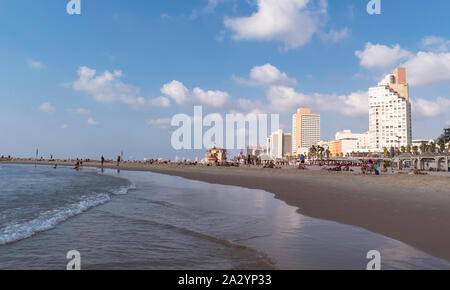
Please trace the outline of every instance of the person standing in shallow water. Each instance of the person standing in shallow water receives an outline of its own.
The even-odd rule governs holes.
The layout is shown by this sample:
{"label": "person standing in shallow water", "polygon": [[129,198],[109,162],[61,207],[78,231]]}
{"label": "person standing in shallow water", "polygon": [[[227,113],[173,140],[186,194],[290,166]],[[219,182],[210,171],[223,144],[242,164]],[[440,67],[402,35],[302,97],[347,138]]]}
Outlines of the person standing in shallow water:
{"label": "person standing in shallow water", "polygon": [[104,167],[104,163],[105,159],[103,155],[101,157],[101,167],[103,168]]}
{"label": "person standing in shallow water", "polygon": [[117,167],[119,167],[121,161],[121,157],[119,155],[117,158]]}

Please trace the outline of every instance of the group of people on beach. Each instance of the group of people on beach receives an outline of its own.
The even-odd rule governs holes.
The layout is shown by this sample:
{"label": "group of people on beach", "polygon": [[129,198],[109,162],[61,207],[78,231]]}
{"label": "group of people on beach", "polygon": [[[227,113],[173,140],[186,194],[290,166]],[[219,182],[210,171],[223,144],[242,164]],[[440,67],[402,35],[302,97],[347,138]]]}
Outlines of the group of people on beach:
{"label": "group of people on beach", "polygon": [[361,174],[365,175],[370,174],[380,175],[380,173],[378,169],[378,163],[374,162],[371,160],[367,161],[369,162],[364,162],[361,166]]}
{"label": "group of people on beach", "polygon": [[76,170],[80,170],[83,165],[83,161],[78,159],[77,157],[76,163],[74,169]]}

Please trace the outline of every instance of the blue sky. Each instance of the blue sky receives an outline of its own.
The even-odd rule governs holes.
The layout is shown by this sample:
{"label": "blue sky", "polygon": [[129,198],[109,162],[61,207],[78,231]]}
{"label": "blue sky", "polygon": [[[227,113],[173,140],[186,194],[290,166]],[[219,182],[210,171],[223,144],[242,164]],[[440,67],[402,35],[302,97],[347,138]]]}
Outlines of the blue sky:
{"label": "blue sky", "polygon": [[45,156],[51,153],[58,157],[97,157],[102,154],[112,158],[123,150],[127,158],[166,158],[204,156],[200,151],[174,151],[170,145],[171,129],[167,121],[177,113],[193,114],[193,104],[203,105],[205,112],[259,112],[280,113],[282,126],[290,133],[290,118],[298,106],[310,106],[314,112],[322,113],[322,139],[333,139],[336,132],[345,129],[361,132],[368,131],[368,117],[365,96],[367,89],[400,64],[407,67],[413,106],[413,138],[436,138],[450,121],[450,3],[445,1],[382,0],[382,15],[369,15],[366,11],[367,0],[279,0],[168,0],[162,1],[82,0],[82,15],[66,14],[66,0],[0,0],[0,154],[32,157],[37,147]]}

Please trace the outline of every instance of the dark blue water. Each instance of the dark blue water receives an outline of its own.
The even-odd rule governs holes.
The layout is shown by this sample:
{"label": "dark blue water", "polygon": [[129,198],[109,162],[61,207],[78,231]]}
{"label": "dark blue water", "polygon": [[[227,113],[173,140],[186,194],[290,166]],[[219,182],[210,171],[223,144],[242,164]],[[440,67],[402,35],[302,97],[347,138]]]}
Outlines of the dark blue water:
{"label": "dark blue water", "polygon": [[78,172],[68,168],[58,168],[0,164],[0,269],[65,269],[67,264],[66,253],[72,250],[80,251],[83,269],[365,269],[368,262],[366,256],[368,251],[377,250],[382,253],[382,269],[450,269],[449,263],[421,252],[405,244],[359,228],[316,219],[300,215],[295,208],[275,199],[272,194],[263,191],[211,184],[145,172],[117,172],[110,170],[102,173],[95,169],[84,169]]}

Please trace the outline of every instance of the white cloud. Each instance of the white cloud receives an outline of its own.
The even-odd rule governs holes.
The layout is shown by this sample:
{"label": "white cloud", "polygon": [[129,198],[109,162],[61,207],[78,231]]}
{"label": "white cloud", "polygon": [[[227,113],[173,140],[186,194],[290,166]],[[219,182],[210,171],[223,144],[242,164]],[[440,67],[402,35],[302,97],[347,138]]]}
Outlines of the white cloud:
{"label": "white cloud", "polygon": [[364,51],[356,51],[355,54],[360,60],[360,65],[366,68],[372,68],[389,69],[393,67],[401,61],[410,58],[412,55],[412,53],[408,51],[401,48],[399,44],[397,44],[391,47],[385,45],[375,44],[369,43],[366,44]]}
{"label": "white cloud", "polygon": [[99,124],[99,123],[92,118],[88,118],[87,123],[92,126],[95,126]]}
{"label": "white cloud", "polygon": [[225,106],[228,102],[230,98],[230,97],[227,92],[217,91],[213,91],[211,90],[205,91],[199,88],[194,88],[194,89],[192,93],[195,101],[196,99],[196,104],[200,104],[211,108],[221,108]]}
{"label": "white cloud", "polygon": [[214,91],[210,90],[206,91],[200,88],[195,88],[191,91],[187,88],[180,82],[175,80],[171,82],[166,84],[162,87],[161,92],[165,95],[171,98],[178,104],[188,104],[201,105],[212,108],[222,108],[227,104],[230,99],[230,97],[228,93],[221,91]]}
{"label": "white cloud", "polygon": [[449,50],[450,48],[450,40],[446,40],[446,39],[442,37],[432,36],[426,36],[422,41],[422,45],[423,47],[432,51],[439,52],[445,52]]}
{"label": "white cloud", "polygon": [[63,124],[59,127],[62,129],[67,129],[68,127],[68,125],[67,124]]}
{"label": "white cloud", "polygon": [[149,120],[146,121],[147,125],[159,128],[166,128],[170,127],[171,121],[171,119],[169,118],[163,118],[159,119]]}
{"label": "white cloud", "polygon": [[43,68],[44,66],[41,62],[32,60],[29,60],[28,63],[29,67],[33,68],[34,69],[38,69],[38,70]]}
{"label": "white cloud", "polygon": [[346,27],[338,31],[332,29],[328,32],[322,32],[319,34],[321,39],[325,42],[336,43],[350,36],[350,29],[349,29]]}
{"label": "white cloud", "polygon": [[435,101],[431,101],[420,98],[413,99],[412,104],[413,116],[418,119],[424,119],[436,117],[442,114],[450,112],[450,99],[446,98],[438,97]]}
{"label": "white cloud", "polygon": [[444,81],[450,81],[450,53],[419,52],[416,55],[404,63],[403,62],[402,66],[406,67],[408,75],[408,82],[413,85],[424,85]]}
{"label": "white cloud", "polygon": [[210,13],[214,12],[216,8],[221,0],[208,0],[208,4],[207,5],[204,9],[204,10],[206,13]]}
{"label": "white cloud", "polygon": [[363,91],[358,91],[352,93],[348,95],[324,95],[316,94],[315,103],[316,101],[316,107],[322,110],[329,111],[334,111],[338,112],[343,115],[351,117],[355,117],[368,115],[368,110],[369,106],[368,99],[368,93]]}
{"label": "white cloud", "polygon": [[163,19],[169,19],[172,18],[168,15],[170,14],[164,13],[163,13],[159,16]]}
{"label": "white cloud", "polygon": [[238,114],[240,113],[245,115],[248,114],[269,114],[274,112],[270,110],[270,109],[268,105],[264,104],[258,100],[253,100],[241,98],[233,102],[233,107],[229,112],[229,113],[234,114]]}
{"label": "white cloud", "polygon": [[281,86],[272,86],[267,93],[267,98],[269,102],[269,105],[273,107],[273,109],[283,111],[291,111],[298,107],[311,105],[312,101],[312,97],[311,96],[296,92],[293,88],[289,87]]}
{"label": "white cloud", "polygon": [[408,79],[408,83],[412,85],[426,85],[439,82],[450,81],[450,52],[445,52],[448,48],[449,42],[442,38],[430,36],[425,38],[422,42],[422,46],[435,50],[426,52],[420,51],[415,54],[402,48],[397,44],[391,47],[384,45],[367,43],[364,51],[356,51],[355,54],[360,60],[361,66],[372,69],[378,68],[390,70],[398,66],[407,68]]}
{"label": "white cloud", "polygon": [[257,0],[257,11],[251,15],[246,17],[235,17],[237,18],[226,17],[224,21],[225,27],[233,31],[233,39],[238,40],[279,41],[285,43],[285,49],[292,49],[306,44],[318,30],[326,14],[327,4],[325,0],[318,1],[318,5],[314,5],[317,1],[304,0]]}
{"label": "white cloud", "polygon": [[41,104],[40,103],[39,110],[45,113],[52,113],[56,110],[55,109],[50,103],[46,102],[45,102]]}
{"label": "white cloud", "polygon": [[189,100],[189,91],[181,82],[174,80],[171,82],[166,84],[161,88],[161,92],[165,95],[170,97],[178,104],[184,104],[188,102]]}
{"label": "white cloud", "polygon": [[69,112],[81,115],[89,115],[91,112],[88,110],[84,108],[78,108],[74,109],[68,109]]}
{"label": "white cloud", "polygon": [[122,102],[128,104],[141,104],[145,102],[143,98],[139,96],[140,92],[138,88],[125,84],[120,80],[122,73],[119,69],[112,72],[105,70],[103,74],[96,76],[96,70],[86,67],[80,67],[78,70],[79,79],[73,83],[73,87],[75,91],[79,91],[89,95],[99,102],[109,103],[112,102]]}
{"label": "white cloud", "polygon": [[160,96],[160,97],[152,99],[149,100],[149,104],[152,106],[159,107],[169,107],[171,103],[169,99],[163,96]]}
{"label": "white cloud", "polygon": [[251,69],[250,75],[248,79],[241,78],[234,76],[232,77],[237,83],[250,86],[267,85],[275,84],[292,85],[296,85],[298,81],[294,78],[289,78],[286,73],[281,72],[278,68],[270,64],[266,64],[261,66],[256,66]]}
{"label": "white cloud", "polygon": [[136,107],[148,106],[148,105],[164,107],[168,106],[167,99],[155,98],[157,99],[145,99],[140,94],[140,89],[137,88],[131,85],[126,84],[121,81],[122,73],[120,70],[114,70],[112,73],[106,70],[102,75],[96,75],[96,70],[84,66],[79,68],[77,72],[79,77],[77,81],[74,82],[72,86],[74,90],[84,93],[91,97],[98,102],[105,103],[119,102]]}
{"label": "white cloud", "polygon": [[267,94],[269,105],[273,110],[278,110],[282,112],[290,112],[299,107],[310,107],[314,110],[329,111],[334,111],[346,116],[355,117],[363,116],[368,114],[368,97],[367,92],[360,91],[354,92],[348,95],[324,94],[317,93],[309,94],[305,94],[295,91],[293,88],[281,86],[272,86],[269,90]]}

